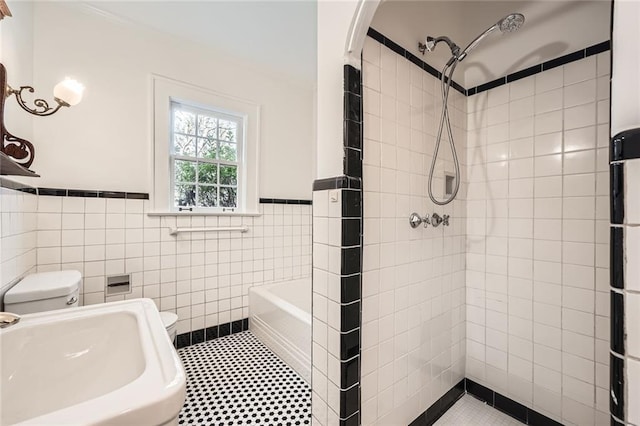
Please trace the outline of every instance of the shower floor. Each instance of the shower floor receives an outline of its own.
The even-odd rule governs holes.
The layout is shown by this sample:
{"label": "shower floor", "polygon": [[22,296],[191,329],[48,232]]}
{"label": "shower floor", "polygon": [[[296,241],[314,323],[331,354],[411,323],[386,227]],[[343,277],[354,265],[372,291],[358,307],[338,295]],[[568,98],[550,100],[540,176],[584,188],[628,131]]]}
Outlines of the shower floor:
{"label": "shower floor", "polygon": [[311,408],[310,387],[297,373],[275,355],[250,332],[247,331],[183,348],[178,351],[187,375],[186,401],[180,413],[178,423],[182,425],[193,424],[224,426],[247,425],[283,426],[292,425],[311,425]]}
{"label": "shower floor", "polygon": [[503,413],[498,410],[487,405],[483,402],[470,395],[466,394],[455,403],[435,424],[436,426],[449,425],[461,426],[466,425],[517,426],[524,424],[506,414]]}

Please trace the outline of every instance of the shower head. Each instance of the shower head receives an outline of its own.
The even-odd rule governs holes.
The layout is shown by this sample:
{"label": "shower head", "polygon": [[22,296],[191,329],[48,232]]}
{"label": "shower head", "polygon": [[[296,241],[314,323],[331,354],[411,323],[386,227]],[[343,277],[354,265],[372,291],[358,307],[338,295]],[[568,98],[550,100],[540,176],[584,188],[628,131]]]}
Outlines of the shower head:
{"label": "shower head", "polygon": [[508,15],[503,18],[496,24],[502,33],[518,31],[524,23],[525,19],[523,14],[518,13],[514,13]]}
{"label": "shower head", "polygon": [[441,42],[445,42],[449,47],[454,57],[457,57],[460,51],[460,49],[452,40],[445,36],[435,38],[430,36],[427,36],[425,42],[426,43],[419,43],[419,48],[420,52],[424,54],[426,51],[433,52],[437,44]]}
{"label": "shower head", "polygon": [[472,50],[487,36],[498,28],[503,33],[507,33],[517,31],[524,24],[525,18],[523,14],[517,13],[512,13],[502,18],[495,24],[486,30],[473,40],[462,52],[458,57],[458,61],[462,61],[468,54]]}

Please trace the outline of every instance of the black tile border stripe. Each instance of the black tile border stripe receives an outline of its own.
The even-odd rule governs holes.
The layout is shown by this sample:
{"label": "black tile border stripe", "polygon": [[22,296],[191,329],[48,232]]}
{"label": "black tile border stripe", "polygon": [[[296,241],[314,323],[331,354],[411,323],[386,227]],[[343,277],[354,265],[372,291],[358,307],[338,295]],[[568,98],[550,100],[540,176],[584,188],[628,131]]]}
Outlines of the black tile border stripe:
{"label": "black tile border stripe", "polygon": [[[607,51],[611,49],[611,41],[608,40],[550,60],[507,75],[471,88],[466,89],[456,82],[452,81],[452,87],[465,96],[471,96],[532,75],[594,55]],[[440,71],[428,64],[412,53],[388,38],[373,28],[369,28],[367,35],[371,38],[405,58],[435,77],[440,79],[442,75]]]}
{"label": "black tile border stripe", "polygon": [[276,204],[299,205],[311,205],[313,200],[293,199],[285,199],[265,198],[260,198],[259,201],[260,204]]}
{"label": "black tile border stripe", "polygon": [[37,190],[37,195],[44,196],[74,197],[97,198],[133,199],[144,200],[149,200],[149,194],[147,193],[114,191],[96,190],[79,190],[75,189],[53,188],[40,187],[35,189]]}
{"label": "black tile border stripe", "polygon": [[562,426],[562,424],[499,393],[468,378],[464,378],[453,387],[419,416],[411,422],[409,426],[429,426],[433,424],[466,393],[471,395],[484,402],[488,405],[501,411],[525,424],[547,426]]}
{"label": "black tile border stripe", "polygon": [[[74,197],[95,198],[107,198],[128,199],[149,200],[149,193],[113,191],[85,190],[57,188],[51,188],[41,187],[37,188],[28,186],[5,178],[0,178],[0,187],[34,194],[44,196]],[[276,204],[299,205],[311,205],[313,200],[297,199],[263,198],[259,198],[259,204]]]}
{"label": "black tile border stripe", "polygon": [[[405,58],[419,67],[431,75],[439,79],[442,77],[442,73],[435,68],[428,64],[412,53],[391,40],[376,30],[370,27],[368,31],[367,35],[381,44],[395,52],[397,54]],[[463,86],[453,80],[451,86],[456,90],[466,96],[467,94]]]}
{"label": "black tile border stripe", "polygon": [[428,426],[432,425],[450,408],[465,394],[465,385],[466,379],[463,379],[459,382],[434,403],[426,410],[409,424],[409,426]]}
{"label": "black tile border stripe", "polygon": [[534,75],[541,72],[545,71],[597,54],[607,51],[611,49],[611,42],[608,40],[550,60],[507,75],[475,87],[470,88],[466,90],[467,96],[469,96],[527,77]]}
{"label": "black tile border stripe", "polygon": [[612,138],[610,146],[610,161],[619,161],[640,158],[640,128],[634,128],[619,133]]}
{"label": "black tile border stripe", "polygon": [[348,188],[353,189],[361,189],[362,186],[361,179],[349,177],[350,176],[337,176],[339,177],[334,177],[315,180],[313,183],[313,191],[317,191]]}
{"label": "black tile border stripe", "polygon": [[206,328],[200,329],[185,333],[178,334],[174,343],[175,349],[179,349],[207,341],[249,330],[249,318],[242,319]]}
{"label": "black tile border stripe", "polygon": [[561,426],[561,423],[554,420],[491,389],[476,382],[470,379],[464,378],[466,392],[480,400],[486,402],[489,406],[493,407],[526,424],[533,425],[556,426]]}

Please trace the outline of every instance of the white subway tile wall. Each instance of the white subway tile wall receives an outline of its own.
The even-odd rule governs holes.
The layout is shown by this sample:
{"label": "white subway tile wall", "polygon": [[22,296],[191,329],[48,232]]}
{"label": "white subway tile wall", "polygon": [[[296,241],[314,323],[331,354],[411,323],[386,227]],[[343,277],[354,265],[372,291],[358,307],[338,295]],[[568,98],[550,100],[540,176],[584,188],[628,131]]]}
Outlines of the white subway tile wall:
{"label": "white subway tile wall", "polygon": [[34,272],[36,265],[36,225],[37,198],[35,195],[2,187],[0,191],[0,300],[13,283],[28,273]]}
{"label": "white subway tile wall", "polygon": [[[38,272],[65,269],[77,269],[83,274],[82,303],[86,305],[140,297],[152,298],[160,310],[178,313],[178,334],[248,317],[248,288],[270,282],[307,277],[311,275],[311,205],[260,204],[261,217],[183,216],[150,217],[146,213],[149,208],[149,200],[39,196],[37,215],[37,268]],[[125,295],[105,296],[106,276],[130,273],[132,292]],[[234,226],[245,225],[249,227],[248,233],[218,232],[169,234],[169,228]]]}
{"label": "white subway tile wall", "polygon": [[466,283],[467,287],[467,376],[564,424],[583,425],[608,424],[609,295],[608,170],[608,111],[599,104],[609,104],[609,52],[604,52],[468,98],[468,162]]}
{"label": "white subway tile wall", "polygon": [[[408,424],[464,377],[465,341],[465,313],[464,262],[466,219],[465,185],[463,184],[456,200],[442,208],[430,202],[427,193],[428,175],[441,108],[440,82],[415,65],[372,39],[367,39],[363,52],[364,106],[364,148],[363,152],[364,216],[362,335],[362,424]],[[449,111],[458,153],[464,165],[466,130],[466,102],[464,96],[451,88],[449,103]],[[444,189],[444,171],[453,172],[452,154],[444,137],[432,185],[436,196],[442,200]],[[421,214],[451,214],[450,226],[410,228],[408,218],[413,211]],[[495,111],[496,121],[505,111]]]}
{"label": "white subway tile wall", "polygon": [[312,384],[313,388],[312,401],[312,412],[314,424],[323,425],[335,425],[339,423],[341,374],[340,349],[341,314],[340,310],[341,296],[341,259],[342,189],[313,191],[313,269],[312,300],[313,311],[312,328]]}

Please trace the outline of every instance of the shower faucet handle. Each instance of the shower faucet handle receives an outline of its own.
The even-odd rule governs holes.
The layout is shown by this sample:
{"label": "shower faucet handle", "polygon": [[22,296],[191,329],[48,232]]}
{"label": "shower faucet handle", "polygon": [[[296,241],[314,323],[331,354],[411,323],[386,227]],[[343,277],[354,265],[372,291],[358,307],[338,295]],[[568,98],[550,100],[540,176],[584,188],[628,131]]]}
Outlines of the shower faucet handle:
{"label": "shower faucet handle", "polygon": [[449,222],[450,216],[445,214],[442,217],[435,213],[431,215],[431,225],[435,227],[437,227],[441,224],[443,224],[443,226],[449,226]]}
{"label": "shower faucet handle", "polygon": [[425,229],[429,224],[430,223],[429,219],[429,215],[422,217],[417,213],[413,212],[410,216],[409,221],[411,227],[415,229],[416,228],[422,224],[424,224]]}

